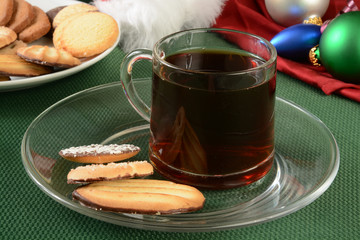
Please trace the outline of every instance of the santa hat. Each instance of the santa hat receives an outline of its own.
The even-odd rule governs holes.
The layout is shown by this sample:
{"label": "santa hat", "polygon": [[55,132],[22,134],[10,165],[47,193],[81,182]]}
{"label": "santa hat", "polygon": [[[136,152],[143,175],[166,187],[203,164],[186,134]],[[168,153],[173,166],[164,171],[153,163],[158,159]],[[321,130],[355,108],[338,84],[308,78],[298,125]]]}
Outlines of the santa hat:
{"label": "santa hat", "polygon": [[152,49],[155,43],[161,38],[167,35],[178,31],[187,29],[209,27],[213,25],[217,16],[221,13],[225,0],[150,0],[95,0],[93,3],[99,10],[112,16],[118,22],[120,29],[120,46],[126,52],[139,48],[145,48]]}

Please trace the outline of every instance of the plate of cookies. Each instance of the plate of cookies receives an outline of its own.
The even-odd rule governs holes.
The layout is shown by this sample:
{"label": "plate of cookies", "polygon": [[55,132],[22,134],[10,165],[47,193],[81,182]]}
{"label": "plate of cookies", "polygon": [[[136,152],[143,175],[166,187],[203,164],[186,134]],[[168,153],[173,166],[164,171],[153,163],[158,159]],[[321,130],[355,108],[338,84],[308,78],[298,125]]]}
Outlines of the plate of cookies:
{"label": "plate of cookies", "polygon": [[51,0],[47,1],[37,0],[3,0],[0,9],[0,92],[24,89],[34,87],[69,76],[83,70],[104,58],[116,47],[120,38],[120,30],[118,24],[110,15],[100,12],[95,6],[74,0]]}
{"label": "plate of cookies", "polygon": [[[140,116],[129,103],[120,82],[114,82],[85,90],[72,95],[49,107],[33,121],[24,135],[21,148],[23,164],[28,175],[41,190],[55,201],[72,210],[95,219],[123,226],[150,230],[184,232],[205,232],[244,227],[271,221],[295,212],[311,203],[324,193],[334,180],[339,167],[339,151],[335,140],[328,128],[316,117],[299,106],[280,98],[276,99],[275,145],[276,149],[274,164],[268,174],[256,182],[242,187],[219,190],[210,190],[174,182],[161,176],[149,158],[149,142],[150,134],[149,123]],[[133,79],[136,89],[142,91],[143,100],[148,103],[151,99],[151,85],[149,79]]]}

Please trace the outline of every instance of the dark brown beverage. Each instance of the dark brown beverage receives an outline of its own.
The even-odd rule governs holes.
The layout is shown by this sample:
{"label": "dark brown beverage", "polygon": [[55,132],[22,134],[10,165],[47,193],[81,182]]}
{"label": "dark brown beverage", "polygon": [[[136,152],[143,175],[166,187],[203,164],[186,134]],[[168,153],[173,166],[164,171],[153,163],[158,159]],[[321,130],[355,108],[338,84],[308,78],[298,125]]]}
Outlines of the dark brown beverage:
{"label": "dark brown beverage", "polygon": [[182,70],[164,71],[153,75],[152,102],[150,152],[150,157],[156,169],[166,177],[172,180],[202,187],[217,188],[227,188],[251,183],[261,178],[270,170],[273,161],[274,147],[274,113],[275,91],[275,77],[266,82],[265,76],[246,74],[236,74],[240,71],[253,68],[265,61],[248,54],[213,51],[194,51],[169,56],[164,60],[178,67]]}

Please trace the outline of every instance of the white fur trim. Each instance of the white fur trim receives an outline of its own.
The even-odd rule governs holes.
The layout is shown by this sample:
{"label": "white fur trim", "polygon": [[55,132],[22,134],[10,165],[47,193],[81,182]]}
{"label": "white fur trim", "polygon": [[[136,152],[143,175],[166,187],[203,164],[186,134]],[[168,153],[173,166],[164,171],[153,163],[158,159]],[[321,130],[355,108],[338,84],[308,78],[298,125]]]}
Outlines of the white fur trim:
{"label": "white fur trim", "polygon": [[155,43],[161,38],[171,33],[186,29],[205,27],[209,27],[215,23],[216,18],[221,12],[223,6],[226,0],[94,0],[94,5],[101,11],[114,17],[119,24],[121,35],[120,43],[123,50],[128,52],[138,48],[145,48],[152,49]]}

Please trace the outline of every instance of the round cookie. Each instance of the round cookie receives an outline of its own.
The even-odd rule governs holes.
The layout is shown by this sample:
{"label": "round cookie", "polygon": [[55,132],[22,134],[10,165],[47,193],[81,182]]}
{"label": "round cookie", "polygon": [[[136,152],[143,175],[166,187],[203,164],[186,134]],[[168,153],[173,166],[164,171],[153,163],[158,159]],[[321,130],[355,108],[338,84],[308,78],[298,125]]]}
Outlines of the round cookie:
{"label": "round cookie", "polygon": [[37,45],[33,45],[28,47],[18,48],[17,55],[29,62],[32,62],[43,65],[59,67],[64,68],[70,68],[81,64],[80,60],[74,57],[69,53],[65,51],[60,49],[56,49],[52,47]]}
{"label": "round cookie", "polygon": [[64,8],[66,7],[65,5],[63,6],[61,6],[51,9],[48,11],[46,13],[48,17],[51,24],[52,26],[54,19],[59,12]]}
{"label": "round cookie", "polygon": [[81,58],[84,57],[91,57],[103,52],[114,44],[119,34],[119,29],[116,21],[110,16],[104,13],[98,12],[87,12],[73,15],[72,17],[65,21],[56,28],[54,32],[53,41],[55,47],[69,52],[75,57]]}
{"label": "round cookie", "polygon": [[0,9],[0,26],[5,26],[10,20],[13,13],[14,5],[14,0],[1,0]]}
{"label": "round cookie", "polygon": [[[61,10],[67,6],[61,6],[51,9],[48,11],[46,13],[50,22],[51,26],[52,26],[52,24],[55,17],[58,13]],[[54,31],[53,27],[51,27],[50,31],[48,32],[46,36],[50,38],[52,38],[53,32]]]}
{"label": "round cookie", "polygon": [[89,4],[83,3],[77,3],[79,4],[75,4],[67,6],[58,11],[53,19],[52,24],[53,28],[55,28],[62,22],[67,19],[72,15],[79,13],[93,11],[98,11],[98,9],[94,6]]}
{"label": "round cookie", "polygon": [[24,29],[31,24],[35,16],[34,11],[32,5],[27,2],[24,0],[14,0],[15,7],[14,8],[13,14],[9,22],[8,21],[7,27],[11,28],[12,29],[17,33],[21,32]]}
{"label": "round cookie", "polygon": [[48,33],[51,28],[51,25],[47,15],[46,14],[43,10],[38,7],[34,6],[33,7],[35,13],[35,17],[32,23],[22,31],[19,34],[19,39],[27,43],[33,42],[34,41],[40,38]]}
{"label": "round cookie", "polygon": [[54,30],[52,39],[53,41],[53,46],[54,44],[55,48],[59,49],[63,48],[61,46],[61,41],[62,35],[64,31],[64,30],[72,19],[84,13],[79,13],[71,16],[65,20],[55,29]]}
{"label": "round cookie", "polygon": [[0,48],[2,48],[14,42],[17,38],[17,34],[11,29],[7,27],[1,26],[0,27]]}

